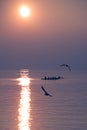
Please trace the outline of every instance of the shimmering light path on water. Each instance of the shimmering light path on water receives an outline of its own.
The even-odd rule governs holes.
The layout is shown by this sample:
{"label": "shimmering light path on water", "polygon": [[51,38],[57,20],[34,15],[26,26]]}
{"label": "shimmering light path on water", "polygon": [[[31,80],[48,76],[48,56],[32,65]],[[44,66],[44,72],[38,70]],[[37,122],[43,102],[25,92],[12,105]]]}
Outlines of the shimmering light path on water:
{"label": "shimmering light path on water", "polygon": [[18,111],[18,122],[19,120],[18,126],[18,130],[30,130],[29,122],[30,120],[30,108],[31,110],[30,105],[31,98],[30,95],[30,87],[29,89],[30,85],[29,87],[30,83],[30,79],[28,73],[29,73],[28,70],[24,71],[26,70],[22,70],[20,71],[21,77],[17,79],[19,81],[19,85],[21,85],[20,97],[20,101]]}

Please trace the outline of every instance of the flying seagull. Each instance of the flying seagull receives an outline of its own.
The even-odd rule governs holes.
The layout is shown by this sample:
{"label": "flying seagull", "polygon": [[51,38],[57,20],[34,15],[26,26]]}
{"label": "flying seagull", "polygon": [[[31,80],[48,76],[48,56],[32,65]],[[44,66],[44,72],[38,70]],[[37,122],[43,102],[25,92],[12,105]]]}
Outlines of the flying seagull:
{"label": "flying seagull", "polygon": [[61,64],[60,67],[63,67],[64,66],[68,68],[70,72],[71,70],[71,69],[69,65],[67,64]]}
{"label": "flying seagull", "polygon": [[51,95],[45,90],[43,86],[41,86],[42,90],[45,92],[44,95],[52,97],[52,95]]}

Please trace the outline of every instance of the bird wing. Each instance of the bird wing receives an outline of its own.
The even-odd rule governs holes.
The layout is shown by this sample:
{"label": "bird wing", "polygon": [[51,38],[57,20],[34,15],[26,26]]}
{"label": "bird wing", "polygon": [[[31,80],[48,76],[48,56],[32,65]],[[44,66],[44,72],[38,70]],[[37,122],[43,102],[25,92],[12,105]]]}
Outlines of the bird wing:
{"label": "bird wing", "polygon": [[69,65],[68,68],[70,72],[71,70],[70,66]]}
{"label": "bird wing", "polygon": [[42,90],[46,93],[47,93],[43,86],[41,86]]}
{"label": "bird wing", "polygon": [[53,96],[51,95],[45,90],[43,86],[41,86],[42,90],[46,93],[44,94],[51,97]]}
{"label": "bird wing", "polygon": [[48,96],[52,97],[52,95],[48,94]]}
{"label": "bird wing", "polygon": [[66,66],[66,64],[62,64],[59,66],[63,67],[61,66]]}
{"label": "bird wing", "polygon": [[70,72],[71,70],[71,69],[69,65],[67,64],[61,64],[60,67],[65,66],[66,68],[67,66]]}

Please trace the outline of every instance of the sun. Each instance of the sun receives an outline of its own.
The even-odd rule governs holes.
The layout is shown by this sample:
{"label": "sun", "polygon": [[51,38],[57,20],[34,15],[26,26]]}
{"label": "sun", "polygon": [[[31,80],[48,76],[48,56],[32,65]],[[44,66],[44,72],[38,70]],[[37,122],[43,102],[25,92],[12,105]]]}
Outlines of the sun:
{"label": "sun", "polygon": [[20,9],[20,15],[23,17],[29,17],[30,15],[30,8],[26,6],[22,6]]}

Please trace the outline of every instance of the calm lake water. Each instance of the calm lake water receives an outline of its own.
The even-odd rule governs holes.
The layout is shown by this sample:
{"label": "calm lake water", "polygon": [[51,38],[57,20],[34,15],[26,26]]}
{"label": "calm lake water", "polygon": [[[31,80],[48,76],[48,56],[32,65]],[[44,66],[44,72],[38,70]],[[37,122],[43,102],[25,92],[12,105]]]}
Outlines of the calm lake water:
{"label": "calm lake water", "polygon": [[[10,70],[12,71],[0,71],[0,130],[87,130],[87,72],[83,71],[73,71],[69,72],[68,70],[58,72],[58,70],[56,71],[46,71],[20,70],[14,71]],[[63,76],[64,78],[65,79],[56,80],[52,80],[46,81],[40,79],[43,77],[45,76]],[[47,91],[47,92],[51,94],[52,96],[53,97],[45,96],[43,91],[41,88],[42,84]]]}

